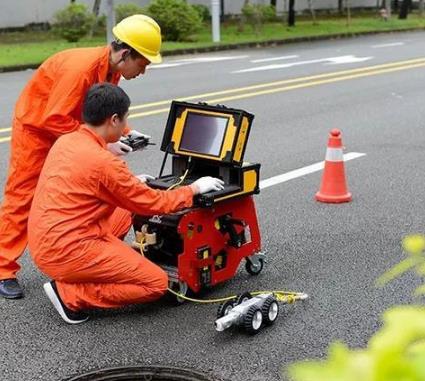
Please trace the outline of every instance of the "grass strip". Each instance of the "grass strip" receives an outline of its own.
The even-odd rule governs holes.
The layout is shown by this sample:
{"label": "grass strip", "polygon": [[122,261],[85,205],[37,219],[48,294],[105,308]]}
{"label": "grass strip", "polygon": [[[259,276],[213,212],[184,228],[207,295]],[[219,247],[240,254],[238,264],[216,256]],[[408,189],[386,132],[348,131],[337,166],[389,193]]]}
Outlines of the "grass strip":
{"label": "grass strip", "polygon": [[[399,31],[404,29],[425,28],[425,18],[420,18],[415,15],[409,15],[409,19],[401,20],[394,18],[386,22],[374,17],[354,17],[348,27],[346,18],[336,19],[328,19],[318,20],[315,25],[310,21],[298,21],[295,27],[289,28],[284,23],[268,23],[264,25],[260,33],[256,34],[247,24],[241,32],[236,24],[224,24],[221,28],[221,43],[211,43],[211,30],[208,25],[195,36],[196,42],[164,42],[162,52],[170,52],[174,50],[201,48],[232,44],[263,42],[274,40],[281,40],[306,37],[348,34],[356,34],[366,32]],[[83,39],[76,43],[70,43],[56,38],[49,32],[42,32],[24,32],[4,33],[0,34],[0,48],[2,52],[0,56],[0,68],[21,65],[35,65],[43,62],[46,58],[59,51],[75,47],[99,46],[106,44],[103,36]]]}

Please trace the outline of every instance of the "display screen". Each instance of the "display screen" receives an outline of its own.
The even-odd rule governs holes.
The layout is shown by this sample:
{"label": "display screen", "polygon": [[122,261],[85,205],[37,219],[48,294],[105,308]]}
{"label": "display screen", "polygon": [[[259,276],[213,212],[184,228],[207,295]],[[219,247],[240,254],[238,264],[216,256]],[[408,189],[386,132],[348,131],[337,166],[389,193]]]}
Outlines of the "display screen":
{"label": "display screen", "polygon": [[181,150],[208,155],[219,156],[226,130],[229,118],[225,117],[188,112],[185,123],[179,149]]}

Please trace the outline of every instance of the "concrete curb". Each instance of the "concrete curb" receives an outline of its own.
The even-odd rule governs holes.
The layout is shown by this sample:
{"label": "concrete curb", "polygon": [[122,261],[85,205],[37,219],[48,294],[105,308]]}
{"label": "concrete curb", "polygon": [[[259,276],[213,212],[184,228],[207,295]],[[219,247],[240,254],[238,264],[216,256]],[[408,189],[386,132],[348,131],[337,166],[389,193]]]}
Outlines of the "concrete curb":
{"label": "concrete curb", "polygon": [[[345,39],[368,35],[418,31],[424,31],[425,28],[421,27],[417,28],[410,28],[398,30],[378,31],[372,31],[349,33],[342,33],[327,35],[299,37],[263,41],[226,44],[194,48],[180,49],[162,52],[162,56],[171,56],[189,54],[212,52],[218,51],[233,50],[252,47],[256,48],[304,42],[319,41],[338,39]],[[4,67],[0,67],[0,73],[25,70],[38,68],[39,64],[17,65]]]}

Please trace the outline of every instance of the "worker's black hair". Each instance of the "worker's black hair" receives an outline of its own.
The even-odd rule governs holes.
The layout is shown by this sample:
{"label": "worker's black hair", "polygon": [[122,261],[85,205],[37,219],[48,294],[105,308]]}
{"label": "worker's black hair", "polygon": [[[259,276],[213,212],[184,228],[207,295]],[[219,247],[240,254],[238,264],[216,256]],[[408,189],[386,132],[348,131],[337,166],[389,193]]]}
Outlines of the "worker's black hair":
{"label": "worker's black hair", "polygon": [[143,57],[143,56],[126,43],[119,41],[112,41],[111,44],[112,50],[115,52],[117,52],[121,50],[128,49],[130,50],[130,57],[132,57],[134,59],[140,58]]}
{"label": "worker's black hair", "polygon": [[128,111],[130,104],[130,100],[127,94],[118,86],[108,83],[100,83],[92,86],[88,91],[85,97],[83,105],[83,121],[93,126],[99,126],[105,122],[110,117],[115,114],[117,114],[121,121]]}

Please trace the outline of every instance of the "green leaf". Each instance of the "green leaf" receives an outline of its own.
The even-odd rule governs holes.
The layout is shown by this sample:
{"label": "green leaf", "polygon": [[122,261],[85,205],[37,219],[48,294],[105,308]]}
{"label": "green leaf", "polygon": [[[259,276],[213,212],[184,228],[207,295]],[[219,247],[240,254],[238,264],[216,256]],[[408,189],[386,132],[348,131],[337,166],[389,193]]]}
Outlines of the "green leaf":
{"label": "green leaf", "polygon": [[381,287],[383,286],[390,281],[398,277],[404,273],[411,269],[416,265],[417,261],[414,257],[409,257],[397,264],[389,270],[382,275],[376,282],[377,285]]}
{"label": "green leaf", "polygon": [[419,265],[418,265],[416,270],[417,274],[421,276],[425,276],[425,257],[424,259],[424,263]]}
{"label": "green leaf", "polygon": [[386,358],[386,361],[394,361],[390,357],[398,357],[402,354],[415,342],[419,340],[425,339],[425,307],[421,306],[399,306],[387,310],[384,314],[384,327],[372,337],[369,343],[369,348],[377,358]]}
{"label": "green leaf", "polygon": [[342,343],[337,342],[332,344],[329,349],[329,358],[325,361],[307,361],[292,365],[289,369],[289,374],[292,379],[298,381],[373,381],[373,364],[371,356],[364,351],[351,351]]}
{"label": "green leaf", "polygon": [[420,286],[415,290],[414,295],[416,296],[420,296],[425,295],[425,284]]}
{"label": "green leaf", "polygon": [[419,234],[413,234],[415,235],[410,235],[405,237],[403,240],[402,245],[404,249],[405,250],[410,253],[415,254],[420,254],[424,251],[425,247],[425,238],[423,235]]}

